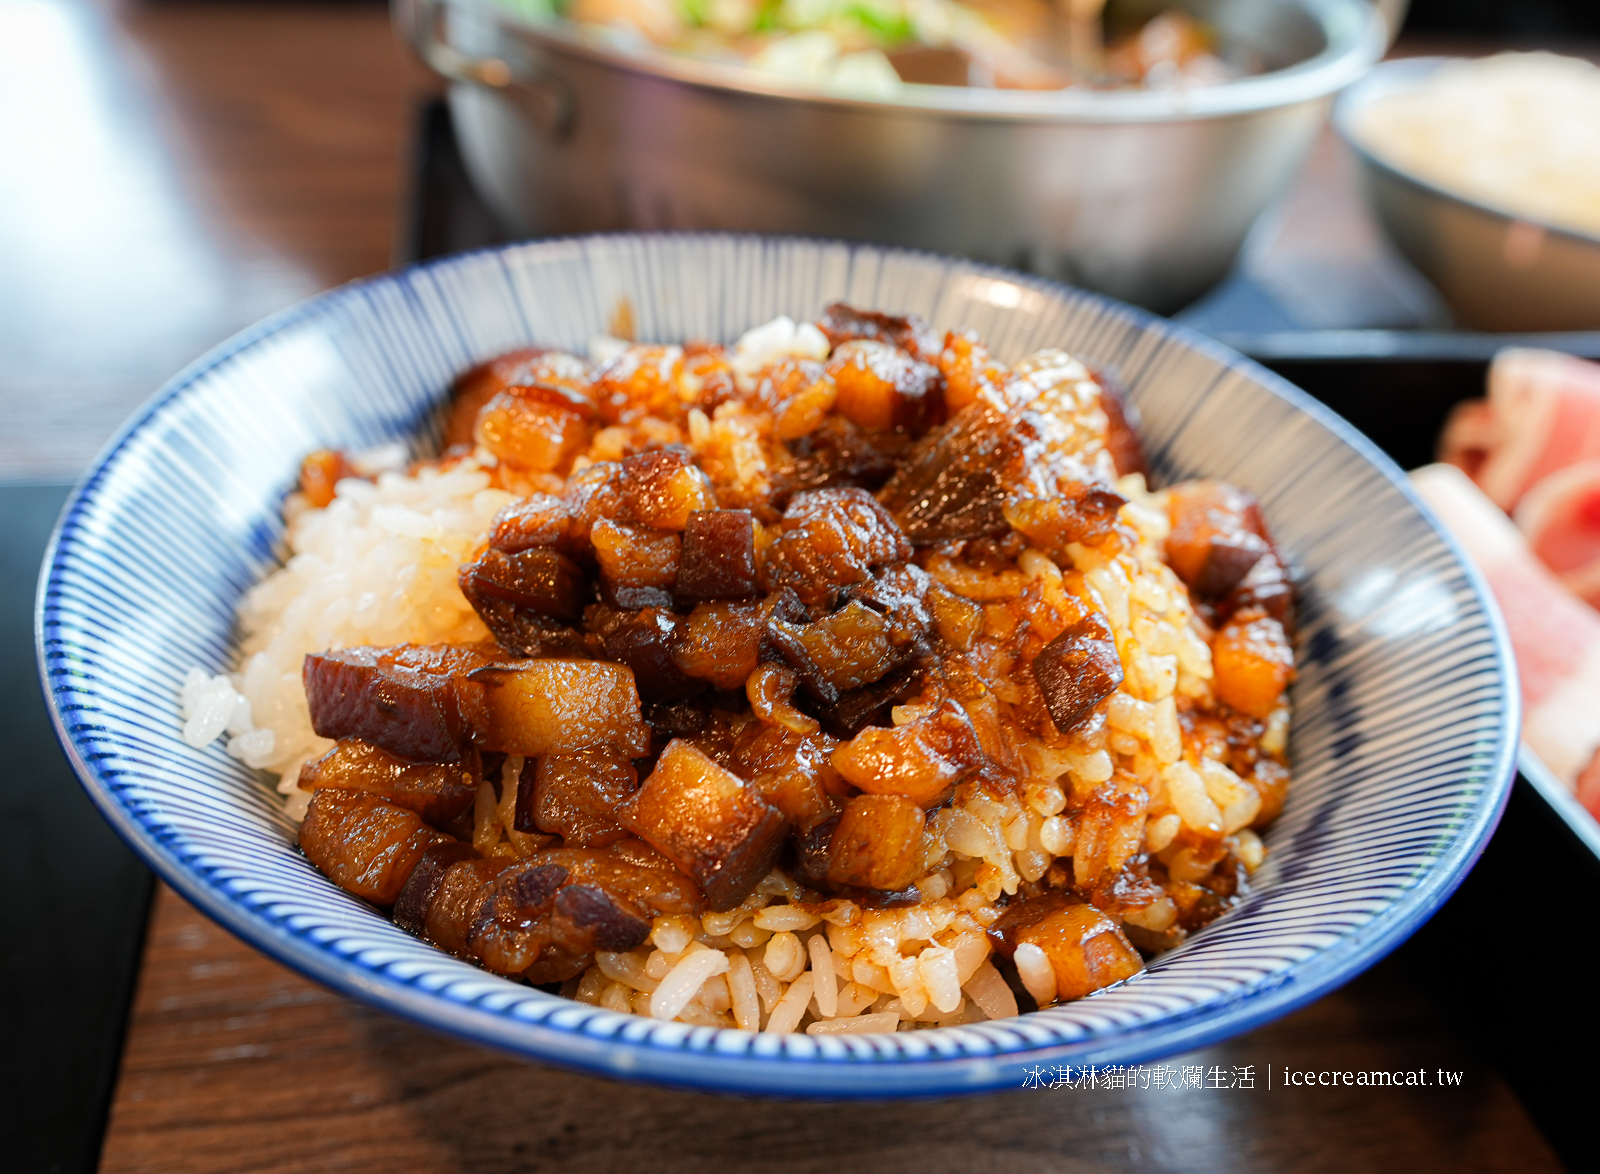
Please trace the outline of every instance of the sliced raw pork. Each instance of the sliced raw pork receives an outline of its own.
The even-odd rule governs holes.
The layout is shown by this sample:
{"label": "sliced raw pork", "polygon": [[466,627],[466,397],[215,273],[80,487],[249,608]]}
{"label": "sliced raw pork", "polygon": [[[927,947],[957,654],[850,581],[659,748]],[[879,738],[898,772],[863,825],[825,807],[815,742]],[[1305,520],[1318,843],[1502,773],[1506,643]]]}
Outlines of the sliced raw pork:
{"label": "sliced raw pork", "polygon": [[1581,461],[1600,458],[1600,366],[1559,352],[1513,347],[1497,354],[1488,374],[1487,414],[1482,404],[1465,404],[1453,415],[1441,440],[1441,458],[1466,470],[1493,501],[1509,513],[1532,486],[1546,476]]}
{"label": "sliced raw pork", "polygon": [[1437,463],[1411,473],[1416,488],[1481,570],[1504,615],[1518,664],[1524,707],[1523,740],[1567,786],[1575,788],[1588,810],[1600,816],[1600,769],[1592,769],[1600,743],[1600,615],[1577,598],[1538,561],[1515,526],[1457,467]]}
{"label": "sliced raw pork", "polygon": [[1594,606],[1600,606],[1600,459],[1589,459],[1547,475],[1531,487],[1519,501],[1513,516],[1534,554],[1573,591]]}

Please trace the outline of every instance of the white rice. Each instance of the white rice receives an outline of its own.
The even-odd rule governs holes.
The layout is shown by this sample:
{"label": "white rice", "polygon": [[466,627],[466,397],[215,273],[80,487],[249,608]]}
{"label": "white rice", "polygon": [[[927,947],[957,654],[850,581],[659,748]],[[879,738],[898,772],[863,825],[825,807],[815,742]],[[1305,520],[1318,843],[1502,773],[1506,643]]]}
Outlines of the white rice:
{"label": "white rice", "polygon": [[1355,130],[1366,147],[1400,169],[1505,210],[1600,236],[1600,69],[1585,60],[1540,52],[1500,54],[1483,59],[1451,62],[1434,71],[1418,88],[1381,97],[1362,112]]}
{"label": "white rice", "polygon": [[326,509],[311,509],[297,493],[287,503],[286,563],[247,593],[238,612],[243,635],[240,671],[212,677],[192,669],[179,699],[185,742],[200,747],[227,733],[227,751],[250,766],[278,773],[289,816],[302,819],[310,795],[297,787],[300,766],[333,746],[313,733],[300,674],[306,654],[361,645],[477,641],[490,636],[460,591],[457,572],[486,540],[491,519],[513,496],[489,485],[489,475],[468,462],[444,471],[425,467],[412,476],[393,471],[381,473],[375,483],[355,478],[339,482],[335,499]]}

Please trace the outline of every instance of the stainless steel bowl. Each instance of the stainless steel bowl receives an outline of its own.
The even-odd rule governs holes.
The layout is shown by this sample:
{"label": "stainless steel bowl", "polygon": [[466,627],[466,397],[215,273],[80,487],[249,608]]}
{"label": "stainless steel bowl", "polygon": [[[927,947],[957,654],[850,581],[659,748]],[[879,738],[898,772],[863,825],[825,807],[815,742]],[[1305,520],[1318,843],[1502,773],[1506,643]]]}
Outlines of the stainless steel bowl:
{"label": "stainless steel bowl", "polygon": [[1386,44],[1383,22],[1368,0],[1177,0],[1219,30],[1225,43],[1256,53],[1271,71],[1225,84],[1182,91],[1036,92],[908,85],[901,101],[870,101],[820,94],[760,71],[659,53],[634,54],[568,26],[533,26],[481,0],[395,0],[397,22],[428,65],[449,79],[452,116],[472,181],[508,227],[529,235],[639,228],[699,228],[837,236],[967,255],[1067,280],[1167,313],[1191,301],[1226,273],[1252,223],[1295,174],[1335,92],[1372,66]]}
{"label": "stainless steel bowl", "polygon": [[1449,58],[1406,58],[1382,64],[1340,97],[1334,112],[1334,126],[1361,162],[1369,200],[1380,223],[1402,253],[1437,287],[1461,325],[1493,332],[1538,332],[1600,329],[1600,237],[1557,228],[1459,195],[1406,172],[1370,153],[1354,129],[1362,111],[1381,98],[1417,87]]}

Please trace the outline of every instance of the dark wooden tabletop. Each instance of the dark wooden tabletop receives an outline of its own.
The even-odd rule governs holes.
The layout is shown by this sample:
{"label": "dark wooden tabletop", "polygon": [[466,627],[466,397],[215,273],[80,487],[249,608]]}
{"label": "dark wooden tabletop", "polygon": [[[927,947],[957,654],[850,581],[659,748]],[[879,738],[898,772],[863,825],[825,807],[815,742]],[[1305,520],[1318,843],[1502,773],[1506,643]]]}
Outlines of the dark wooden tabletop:
{"label": "dark wooden tabletop", "polygon": [[[1254,1088],[1029,1089],[957,1102],[826,1105],[746,1101],[620,1085],[533,1066],[432,1035],[328,993],[255,953],[165,890],[160,891],[102,1162],[103,1171],[222,1172],[372,1170],[510,1172],[651,1170],[666,1173],[754,1168],[792,1174],[868,1170],[884,1174],[1146,1171],[1511,1172],[1537,1174],[1562,1168],[1498,1073],[1468,1050],[1400,956],[1296,1014],[1225,1044],[1163,1061],[1175,1071],[1253,1068]],[[1413,1070],[1460,1072],[1458,1088],[1283,1088],[1284,1066],[1300,1071]]]}
{"label": "dark wooden tabletop", "polygon": [[[766,1104],[623,1086],[537,1067],[422,1032],[323,990],[253,951],[159,888],[101,1162],[106,1171],[577,1171],[722,1169],[936,1171],[1218,1170],[1547,1171],[1561,1166],[1503,1077],[1465,1042],[1473,1036],[1428,994],[1439,978],[1406,951],[1337,992],[1278,1022],[1211,1049],[1165,1061],[1173,1070],[1252,1071],[1252,1088],[1033,1089],[957,1102],[880,1105]],[[77,475],[127,412],[179,367],[242,326],[303,296],[388,265],[396,238],[414,110],[431,85],[394,42],[383,6],[367,2],[7,0],[0,10],[0,342],[0,481]],[[1409,1070],[1460,1073],[1460,1085],[1413,1089],[1283,1088],[1284,1071]],[[1342,175],[1332,155],[1319,174]]]}

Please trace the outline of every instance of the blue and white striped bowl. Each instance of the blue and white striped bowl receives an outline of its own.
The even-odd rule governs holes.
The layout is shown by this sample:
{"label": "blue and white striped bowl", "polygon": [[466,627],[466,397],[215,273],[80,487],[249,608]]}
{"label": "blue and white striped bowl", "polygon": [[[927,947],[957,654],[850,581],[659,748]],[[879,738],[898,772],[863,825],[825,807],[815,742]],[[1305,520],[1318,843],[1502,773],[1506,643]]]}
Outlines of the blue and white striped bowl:
{"label": "blue and white striped bowl", "polygon": [[[1092,295],[973,263],[861,245],[710,235],[651,235],[558,240],[471,254],[349,286],[290,310],[225,344],[167,385],[109,447],[67,507],[42,574],[36,623],[41,672],[60,737],[90,795],[113,826],[176,890],[241,937],[321,983],[393,1013],[515,1054],[613,1076],[731,1092],[827,1097],[918,1096],[1015,1087],[1036,1064],[1133,1064],[1206,1044],[1284,1013],[1343,983],[1405,938],[1444,901],[1480,851],[1509,793],[1519,709],[1505,633],[1479,579],[1417,501],[1394,465],[1343,422],[1268,372],[1183,329]],[[279,506],[306,451],[407,439],[426,449],[450,378],[474,361],[532,341],[581,350],[626,297],[641,340],[728,339],[779,314],[810,318],[831,300],[922,313],[938,327],[974,327],[1006,361],[1054,345],[1119,372],[1145,419],[1143,439],[1158,479],[1214,474],[1255,490],[1278,539],[1305,573],[1293,751],[1296,778],[1253,897],[1131,982],[1075,1003],[1007,1021],[877,1037],[764,1036],[649,1021],[570,1002],[488,974],[414,939],[322,877],[303,859],[267,781],[215,748],[197,752],[178,740],[177,689],[189,666],[231,667],[235,654],[234,605],[273,562],[281,532]]]}

